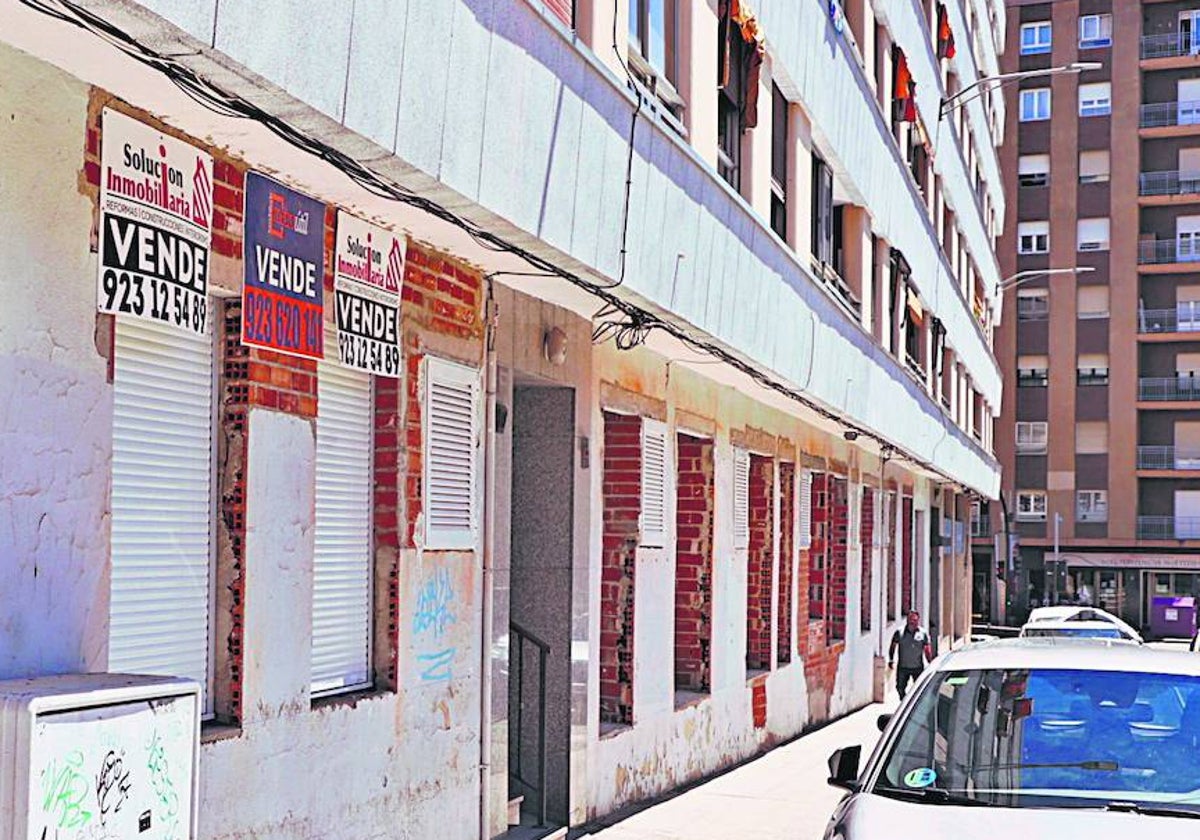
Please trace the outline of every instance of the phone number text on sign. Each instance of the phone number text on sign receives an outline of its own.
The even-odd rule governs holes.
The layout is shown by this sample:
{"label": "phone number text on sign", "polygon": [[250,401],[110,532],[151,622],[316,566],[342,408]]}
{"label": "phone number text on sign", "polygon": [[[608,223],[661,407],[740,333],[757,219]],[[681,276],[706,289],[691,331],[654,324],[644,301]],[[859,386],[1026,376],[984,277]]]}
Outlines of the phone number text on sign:
{"label": "phone number text on sign", "polygon": [[127,314],[150,319],[198,333],[206,331],[207,249],[151,225],[111,215],[105,217],[100,282],[100,309],[105,312]]}
{"label": "phone number text on sign", "polygon": [[308,355],[307,348],[321,347],[323,339],[323,307],[297,301],[284,297],[261,292],[252,288],[247,288],[244,293],[243,318],[244,325],[243,336],[248,343],[274,348],[285,352]]}

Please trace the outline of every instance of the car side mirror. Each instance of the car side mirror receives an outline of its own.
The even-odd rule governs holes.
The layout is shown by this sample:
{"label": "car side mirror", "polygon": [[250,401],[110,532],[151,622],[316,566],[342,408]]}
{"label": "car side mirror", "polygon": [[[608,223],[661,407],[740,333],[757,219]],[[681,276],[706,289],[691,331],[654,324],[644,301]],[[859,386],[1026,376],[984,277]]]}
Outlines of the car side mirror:
{"label": "car side mirror", "polygon": [[829,785],[852,791],[858,790],[858,779],[860,758],[862,749],[861,744],[842,748],[833,752],[828,760],[828,764],[830,775],[827,780]]}
{"label": "car side mirror", "polygon": [[877,727],[880,732],[884,732],[893,717],[893,713],[887,713],[883,714],[880,714],[877,719]]}

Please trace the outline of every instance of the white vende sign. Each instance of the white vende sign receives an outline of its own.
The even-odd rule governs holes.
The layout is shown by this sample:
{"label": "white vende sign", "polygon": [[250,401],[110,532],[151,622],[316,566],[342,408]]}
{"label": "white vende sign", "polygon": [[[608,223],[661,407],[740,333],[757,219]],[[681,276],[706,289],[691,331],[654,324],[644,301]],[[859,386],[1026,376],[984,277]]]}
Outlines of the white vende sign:
{"label": "white vende sign", "polygon": [[98,284],[98,309],[103,312],[132,315],[202,334],[207,330],[207,294],[213,196],[211,155],[114,110],[105,109],[102,115],[100,254]]}
{"label": "white vende sign", "polygon": [[394,378],[400,376],[399,325],[400,296],[404,270],[405,237],[339,210],[337,220],[337,241],[335,267],[335,300],[340,364],[379,375]]}

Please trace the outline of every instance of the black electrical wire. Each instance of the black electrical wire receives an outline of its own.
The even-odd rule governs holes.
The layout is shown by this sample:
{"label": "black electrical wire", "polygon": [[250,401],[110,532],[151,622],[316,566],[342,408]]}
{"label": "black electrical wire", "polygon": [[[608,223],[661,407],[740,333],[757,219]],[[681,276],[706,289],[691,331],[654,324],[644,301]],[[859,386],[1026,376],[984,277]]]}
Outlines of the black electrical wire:
{"label": "black electrical wire", "polygon": [[[453,212],[434,201],[390,181],[344,153],[304,133],[274,115],[200,77],[194,70],[144,45],[118,27],[69,0],[20,0],[26,7],[99,36],[134,59],[162,73],[184,93],[204,107],[222,116],[256,121],[289,144],[330,164],[373,195],[413,207],[466,231],[482,248],[516,255],[538,270],[529,275],[560,277],[601,300],[611,315],[624,317],[596,326],[592,340],[611,339],[623,351],[641,345],[653,330],[661,330],[697,351],[714,357],[750,377],[754,381],[810,409],[818,415],[899,454],[892,443],[875,432],[855,425],[802,393],[779,382],[717,343],[695,337],[678,325],[613,294],[611,290],[621,283],[601,284],[576,275]],[[945,475],[930,463],[904,452],[900,457],[919,468],[938,475]]]}

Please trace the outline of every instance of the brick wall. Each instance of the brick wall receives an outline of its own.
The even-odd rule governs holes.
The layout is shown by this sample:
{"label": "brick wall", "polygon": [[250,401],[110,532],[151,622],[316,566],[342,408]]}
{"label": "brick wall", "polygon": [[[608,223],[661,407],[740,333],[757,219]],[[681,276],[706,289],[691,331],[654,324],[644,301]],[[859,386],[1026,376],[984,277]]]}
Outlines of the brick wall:
{"label": "brick wall", "polygon": [[782,462],[779,466],[780,496],[780,538],[777,604],[777,663],[781,666],[789,663],[792,658],[793,569],[795,564],[794,552],[795,540],[795,465]]}
{"label": "brick wall", "polygon": [[812,479],[812,507],[811,516],[813,528],[812,546],[809,552],[808,579],[808,610],[810,620],[823,621],[826,617],[826,573],[828,554],[829,516],[828,491],[828,476],[823,473],[814,473]]}
{"label": "brick wall", "polygon": [[677,469],[675,615],[675,690],[706,692],[711,688],[712,589],[712,542],[714,511],[714,466],[712,441],[678,433],[677,438]]}
{"label": "brick wall", "polygon": [[774,460],[766,457],[751,455],[749,474],[749,542],[747,554],[747,627],[746,666],[748,670],[769,670],[772,664],[771,653],[773,634],[773,595],[774,525]]}
{"label": "brick wall", "polygon": [[604,412],[602,563],[600,621],[600,714],[602,723],[633,724],[634,585],[636,550],[639,536],[641,447],[641,418]]}
{"label": "brick wall", "polygon": [[828,492],[829,520],[829,547],[827,577],[827,599],[829,618],[826,624],[828,643],[846,638],[848,536],[849,538],[849,506],[848,483],[846,479],[830,476]]}
{"label": "brick wall", "polygon": [[885,503],[887,507],[887,514],[884,521],[889,530],[885,537],[886,548],[884,550],[885,561],[887,566],[887,607],[888,615],[893,619],[898,618],[897,581],[897,559],[898,551],[895,539],[895,525],[897,520],[896,499],[895,494],[889,493],[885,497]]}
{"label": "brick wall", "polygon": [[249,407],[248,350],[240,344],[241,322],[241,300],[227,300],[213,315],[221,315],[219,324],[222,347],[222,368],[220,373],[219,416],[220,463],[217,490],[219,500],[218,553],[226,563],[226,570],[222,577],[229,600],[225,614],[216,616],[218,627],[228,626],[228,632],[218,633],[218,644],[224,643],[226,649],[225,666],[218,669],[217,679],[226,682],[225,689],[215,691],[216,714],[224,721],[232,722],[241,720],[245,580],[246,468],[248,445],[248,411]]}
{"label": "brick wall", "polygon": [[913,586],[913,499],[906,497],[902,501],[901,572],[901,609],[905,613],[915,608]]}
{"label": "brick wall", "polygon": [[865,631],[871,630],[873,607],[872,590],[874,523],[876,492],[873,488],[863,488],[860,515],[860,544],[862,573],[861,577],[860,630]]}

